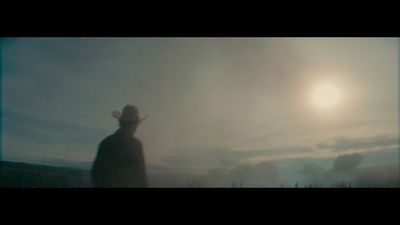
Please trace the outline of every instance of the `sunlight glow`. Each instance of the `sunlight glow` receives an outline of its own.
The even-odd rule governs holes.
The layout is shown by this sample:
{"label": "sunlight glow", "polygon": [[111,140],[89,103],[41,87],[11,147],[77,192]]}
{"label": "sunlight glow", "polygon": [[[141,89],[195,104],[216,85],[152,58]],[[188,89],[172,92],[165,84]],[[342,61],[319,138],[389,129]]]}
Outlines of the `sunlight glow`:
{"label": "sunlight glow", "polygon": [[326,84],[322,84],[316,85],[311,94],[311,99],[313,104],[316,109],[326,111],[331,111],[337,108],[340,102],[342,97],[340,89],[335,85],[330,83],[324,83]]}

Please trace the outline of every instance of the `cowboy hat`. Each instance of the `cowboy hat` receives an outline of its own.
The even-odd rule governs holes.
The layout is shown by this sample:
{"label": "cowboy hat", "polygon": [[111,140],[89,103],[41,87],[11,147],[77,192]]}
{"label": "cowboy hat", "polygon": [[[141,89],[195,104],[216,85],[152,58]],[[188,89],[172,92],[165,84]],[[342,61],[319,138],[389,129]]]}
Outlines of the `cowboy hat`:
{"label": "cowboy hat", "polygon": [[133,105],[127,105],[123,108],[122,113],[121,113],[117,111],[113,111],[112,114],[113,117],[119,119],[120,121],[131,122],[140,122],[147,118],[147,116],[141,119],[139,117],[139,113],[137,108]]}

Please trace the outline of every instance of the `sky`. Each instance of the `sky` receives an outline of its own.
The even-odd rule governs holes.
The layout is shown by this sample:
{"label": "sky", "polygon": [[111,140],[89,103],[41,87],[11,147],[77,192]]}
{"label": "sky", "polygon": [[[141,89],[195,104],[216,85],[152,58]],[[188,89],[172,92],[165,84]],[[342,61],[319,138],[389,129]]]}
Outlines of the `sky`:
{"label": "sky", "polygon": [[243,163],[253,163],[286,159],[322,158],[357,152],[364,154],[382,154],[396,160],[398,148],[399,47],[397,38],[2,38],[2,154],[4,159],[56,159],[79,162],[93,161],[99,142],[118,128],[118,122],[110,115],[113,110],[121,111],[125,104],[135,104],[142,116],[149,116],[140,126],[136,135],[143,143],[147,164],[187,168],[200,168],[227,167]]}

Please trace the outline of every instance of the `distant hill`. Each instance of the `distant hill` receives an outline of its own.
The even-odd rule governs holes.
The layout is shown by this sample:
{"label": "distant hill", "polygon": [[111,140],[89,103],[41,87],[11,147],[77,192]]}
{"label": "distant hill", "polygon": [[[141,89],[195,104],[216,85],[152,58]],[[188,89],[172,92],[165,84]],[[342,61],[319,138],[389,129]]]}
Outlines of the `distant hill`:
{"label": "distant hill", "polygon": [[[0,187],[10,187],[33,188],[65,188],[78,187],[92,187],[90,176],[90,170],[86,169],[68,168],[66,164],[57,167],[46,165],[40,165],[28,163],[3,161],[0,164]],[[208,181],[206,175],[184,174],[180,173],[176,174],[172,173],[160,173],[160,168],[155,168],[151,171],[159,173],[153,173],[149,174],[149,187],[192,187],[211,186]]]}
{"label": "distant hill", "polygon": [[42,158],[38,159],[24,158],[8,158],[3,160],[7,162],[23,163],[35,165],[40,165],[53,167],[74,168],[74,169],[89,170],[91,169],[92,163],[91,161],[81,161],[83,162],[76,161],[66,160],[55,158]]}
{"label": "distant hill", "polygon": [[83,170],[75,169],[32,164],[16,162],[12,162],[2,161],[0,164],[0,187],[28,187],[32,188],[39,187],[49,187],[53,188],[66,187],[91,187],[90,176],[88,170]]}

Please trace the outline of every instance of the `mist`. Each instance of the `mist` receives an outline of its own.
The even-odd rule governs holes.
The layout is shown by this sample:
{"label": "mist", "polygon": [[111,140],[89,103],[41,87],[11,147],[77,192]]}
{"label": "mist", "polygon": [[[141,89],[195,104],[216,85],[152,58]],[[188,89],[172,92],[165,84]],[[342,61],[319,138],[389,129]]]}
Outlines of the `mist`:
{"label": "mist", "polygon": [[[368,176],[377,182],[381,179],[393,180],[397,176],[399,143],[398,54],[398,39],[394,38],[2,38],[2,131],[2,156],[4,160],[66,166],[88,170],[95,157],[99,142],[118,128],[118,122],[110,115],[113,110],[121,110],[124,105],[133,104],[138,107],[141,116],[150,115],[138,128],[136,136],[142,141],[151,182],[155,186],[222,186],[275,187],[313,184],[327,186],[338,182],[361,180]],[[327,84],[334,86],[335,103],[329,104],[329,96],[314,103],[312,97],[314,91]]]}

